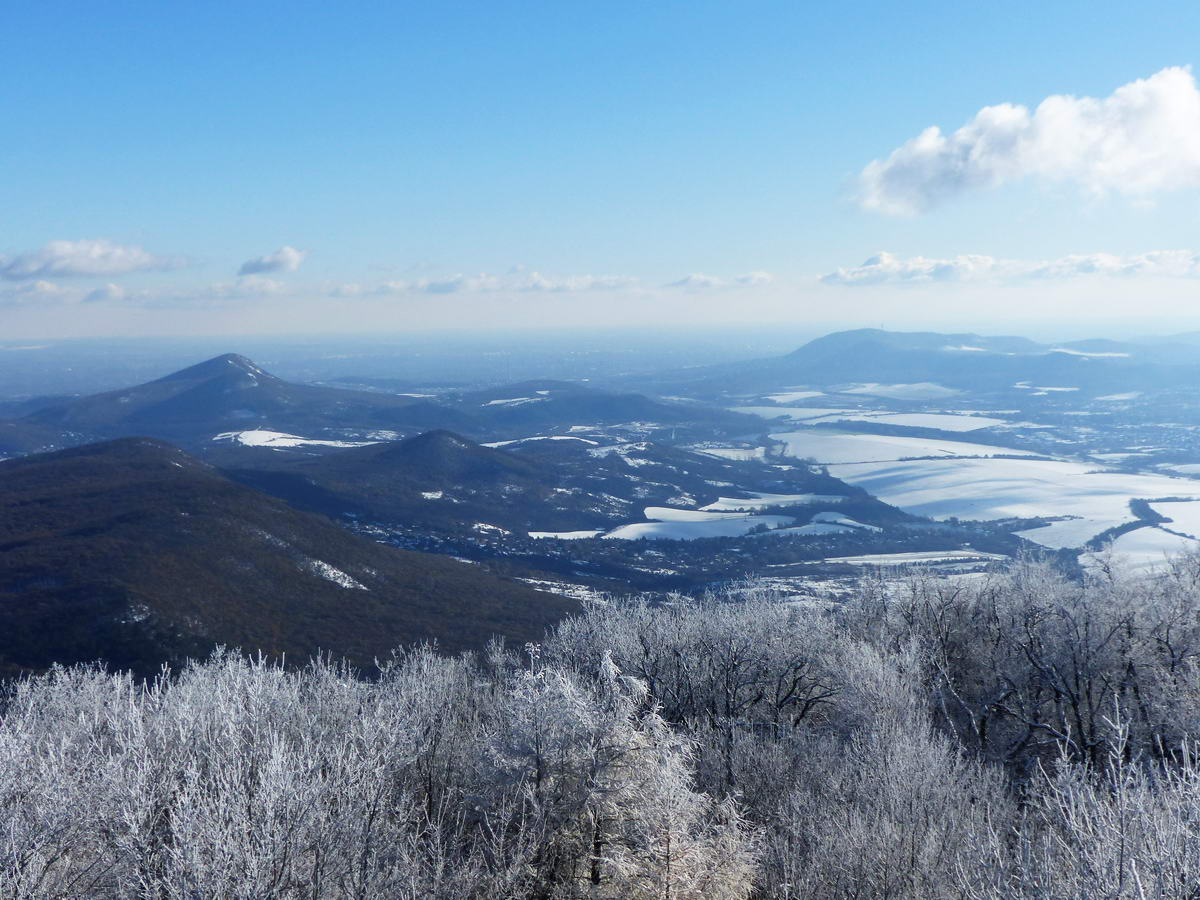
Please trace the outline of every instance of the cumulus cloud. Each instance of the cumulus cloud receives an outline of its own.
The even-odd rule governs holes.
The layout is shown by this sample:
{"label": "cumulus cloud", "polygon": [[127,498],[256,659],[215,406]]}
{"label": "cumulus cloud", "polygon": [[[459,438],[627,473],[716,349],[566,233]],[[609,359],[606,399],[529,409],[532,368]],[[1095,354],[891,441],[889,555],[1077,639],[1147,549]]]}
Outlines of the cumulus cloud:
{"label": "cumulus cloud", "polygon": [[1200,184],[1200,90],[1189,68],[1172,67],[1122,86],[1105,98],[1056,95],[1046,98],[1032,112],[1025,106],[1006,103],[982,108],[971,121],[949,135],[932,125],[882,159],[871,162],[859,175],[859,201],[864,208],[896,215],[916,214],[963,192],[1032,177],[1052,182],[1075,183],[1094,195],[1110,192],[1141,196]]}
{"label": "cumulus cloud", "polygon": [[308,251],[303,251],[286,245],[271,253],[245,261],[239,269],[238,274],[244,276],[275,272],[292,272],[296,271],[308,255]]}
{"label": "cumulus cloud", "polygon": [[820,278],[823,283],[853,286],[947,282],[967,282],[1021,280],[1047,280],[1086,276],[1190,278],[1200,276],[1200,253],[1190,250],[1164,250],[1129,256],[1099,253],[1069,255],[1047,261],[1003,259],[985,255],[962,255],[946,258],[929,258],[921,256],[905,258],[884,251],[868,259],[858,266],[838,269]]}
{"label": "cumulus cloud", "polygon": [[177,257],[166,257],[153,254],[138,246],[122,245],[103,239],[86,239],[75,241],[62,240],[50,242],[40,249],[11,256],[0,255],[0,277],[9,280],[26,280],[59,277],[112,276],[142,271],[166,270],[180,267],[185,262]]}

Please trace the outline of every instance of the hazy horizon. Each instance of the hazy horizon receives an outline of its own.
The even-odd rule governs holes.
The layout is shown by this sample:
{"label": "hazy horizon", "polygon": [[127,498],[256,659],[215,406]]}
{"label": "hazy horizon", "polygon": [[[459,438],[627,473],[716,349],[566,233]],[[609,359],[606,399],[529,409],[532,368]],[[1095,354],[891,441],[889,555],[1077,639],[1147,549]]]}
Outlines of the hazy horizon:
{"label": "hazy horizon", "polygon": [[219,3],[184,9],[141,2],[100,13],[53,3],[21,6],[10,14],[11,43],[0,65],[0,94],[22,127],[1,149],[0,330],[6,341],[118,336],[336,334],[364,331],[781,325],[819,332],[857,327],[1096,336],[1194,331],[1200,241],[1194,238],[1200,169],[1200,91],[1190,68],[1200,11],[1163,3],[1097,11],[1090,5],[940,8],[811,11],[791,4],[693,4],[682,10],[625,3],[589,11],[531,2],[345,9]]}

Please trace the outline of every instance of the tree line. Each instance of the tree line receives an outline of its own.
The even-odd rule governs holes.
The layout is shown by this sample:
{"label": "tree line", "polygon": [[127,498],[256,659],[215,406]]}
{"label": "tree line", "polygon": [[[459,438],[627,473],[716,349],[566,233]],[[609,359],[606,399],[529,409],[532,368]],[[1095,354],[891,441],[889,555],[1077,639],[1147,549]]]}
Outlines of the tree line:
{"label": "tree line", "polygon": [[844,604],[794,603],[765,589],[697,600],[598,603],[553,629],[541,644],[449,657],[428,646],[400,650],[368,678],[327,658],[293,669],[226,651],[148,683],[93,667],[61,669],[6,684],[0,707],[0,898],[662,898],[1195,898],[1200,891],[1200,669],[1200,555],[1138,577],[1106,564],[1079,582],[1037,561],[1019,560],[1002,573],[968,578],[867,578]]}

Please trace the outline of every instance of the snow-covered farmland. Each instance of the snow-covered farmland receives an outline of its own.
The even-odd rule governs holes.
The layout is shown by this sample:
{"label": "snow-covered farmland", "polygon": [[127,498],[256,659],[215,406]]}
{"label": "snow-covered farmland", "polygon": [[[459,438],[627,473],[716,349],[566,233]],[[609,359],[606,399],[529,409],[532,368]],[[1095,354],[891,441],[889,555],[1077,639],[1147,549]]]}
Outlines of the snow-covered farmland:
{"label": "snow-covered farmland", "polygon": [[263,447],[279,450],[308,446],[324,446],[345,448],[363,446],[375,441],[359,442],[315,439],[267,430],[256,429],[222,433],[211,438],[216,442],[226,442],[249,446]]}
{"label": "snow-covered farmland", "polygon": [[752,511],[774,506],[796,506],[820,503],[838,503],[848,498],[840,495],[812,494],[787,494],[753,493],[751,498],[734,498],[720,497],[715,502],[699,508],[703,511],[718,512],[735,512]]}
{"label": "snow-covered farmland", "polygon": [[1131,498],[1200,497],[1200,486],[1189,480],[1157,475],[1133,474],[1104,471],[1081,463],[1032,459],[935,459],[831,465],[831,473],[906,511],[938,519],[953,517],[983,520],[1016,517],[1076,517],[1022,533],[1026,538],[1050,547],[1077,547],[1109,528],[1136,519],[1129,507]]}
{"label": "snow-covered farmland", "polygon": [[796,402],[802,400],[825,396],[824,392],[820,391],[806,390],[796,390],[769,395],[766,399],[783,404]]}
{"label": "snow-covered farmland", "polygon": [[1005,420],[977,415],[942,413],[896,413],[885,411],[841,409],[826,409],[814,407],[752,407],[734,407],[735,411],[768,419],[784,418],[809,424],[841,422],[864,422],[903,427],[931,429],[953,432],[966,432],[1009,424]]}
{"label": "snow-covered farmland", "polygon": [[693,447],[694,451],[710,456],[736,461],[743,461],[764,460],[766,456],[766,447],[747,448],[741,447],[733,448],[711,447]]}
{"label": "snow-covered farmland", "polygon": [[605,533],[603,529],[597,530],[583,530],[560,532],[529,532],[529,537],[536,539],[548,539],[575,540],[593,538]]}
{"label": "snow-covered farmland", "polygon": [[902,400],[924,400],[939,399],[960,394],[959,390],[928,382],[906,384],[890,384],[868,383],[847,386],[840,389],[838,393],[857,394]]}
{"label": "snow-covered farmland", "polygon": [[[1112,559],[1127,569],[1146,569],[1164,566],[1171,558],[1181,553],[1200,549],[1200,542],[1174,534],[1159,527],[1147,526],[1124,533],[1111,543]],[[1103,558],[1103,554],[1088,554],[1080,559],[1085,565],[1097,566]]]}
{"label": "snow-covered farmland", "polygon": [[1175,502],[1150,504],[1154,511],[1172,520],[1168,523],[1164,523],[1162,527],[1170,531],[1200,539],[1200,502],[1191,501],[1189,502]]}
{"label": "snow-covered farmland", "polygon": [[621,526],[603,536],[608,539],[635,539],[639,538],[689,540],[702,538],[743,536],[760,525],[772,529],[791,525],[795,520],[789,517],[773,515],[756,515],[740,513],[674,509],[669,507],[646,507],[643,515],[651,521]]}
{"label": "snow-covered farmland", "polygon": [[922,457],[962,457],[1003,455],[1030,456],[1028,452],[975,443],[924,438],[810,430],[773,434],[771,438],[786,444],[786,454],[799,458],[814,458],[818,463],[827,464],[877,462]]}

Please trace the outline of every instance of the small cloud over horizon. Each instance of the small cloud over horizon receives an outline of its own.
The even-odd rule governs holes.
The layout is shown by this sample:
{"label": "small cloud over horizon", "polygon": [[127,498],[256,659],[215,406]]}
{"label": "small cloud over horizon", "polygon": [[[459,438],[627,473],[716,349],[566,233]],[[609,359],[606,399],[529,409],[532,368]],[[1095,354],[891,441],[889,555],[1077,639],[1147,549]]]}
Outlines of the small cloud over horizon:
{"label": "small cloud over horizon", "polygon": [[864,286],[886,284],[913,284],[1062,279],[1084,276],[1190,278],[1200,276],[1200,252],[1189,250],[1164,250],[1129,256],[1104,253],[1074,254],[1047,261],[1005,259],[981,254],[969,254],[943,258],[917,256],[905,258],[883,250],[857,266],[838,269],[821,277],[822,283],[852,286]]}
{"label": "small cloud over horizon", "polygon": [[286,244],[274,252],[245,261],[238,270],[238,275],[243,276],[254,275],[275,272],[296,272],[308,255],[308,251],[299,250]]}

